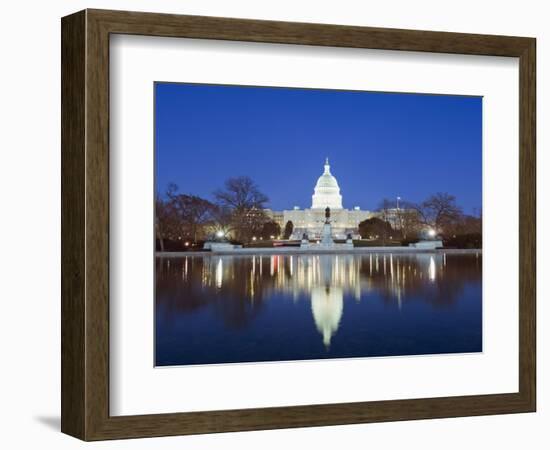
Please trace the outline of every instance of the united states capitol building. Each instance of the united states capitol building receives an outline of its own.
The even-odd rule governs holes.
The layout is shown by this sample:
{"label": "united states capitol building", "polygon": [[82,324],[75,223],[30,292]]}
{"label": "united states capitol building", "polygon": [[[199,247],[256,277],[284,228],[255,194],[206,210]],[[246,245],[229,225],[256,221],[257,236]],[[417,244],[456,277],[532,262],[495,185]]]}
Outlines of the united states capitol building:
{"label": "united states capitol building", "polygon": [[360,222],[378,215],[377,213],[366,210],[361,210],[358,205],[351,209],[345,209],[337,180],[331,173],[328,157],[324,165],[324,171],[318,179],[314,189],[311,207],[306,209],[301,209],[296,206],[290,210],[279,211],[265,210],[267,215],[284,229],[287,222],[292,222],[294,228],[291,239],[301,239],[304,233],[311,239],[319,239],[325,222],[325,209],[330,207],[330,220],[332,228],[333,239],[345,239],[349,233],[354,238],[358,238],[358,226]]}

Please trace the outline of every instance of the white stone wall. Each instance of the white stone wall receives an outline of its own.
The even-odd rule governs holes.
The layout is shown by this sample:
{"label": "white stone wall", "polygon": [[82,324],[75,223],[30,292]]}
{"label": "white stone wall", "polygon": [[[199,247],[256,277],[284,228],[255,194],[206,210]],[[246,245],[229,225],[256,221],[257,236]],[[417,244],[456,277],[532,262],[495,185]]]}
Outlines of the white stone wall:
{"label": "white stone wall", "polygon": [[[325,213],[324,209],[306,209],[302,210],[286,210],[282,211],[283,219],[282,229],[288,221],[292,221],[294,226],[293,239],[301,239],[303,232],[307,233],[310,239],[315,239],[320,238],[325,218]],[[331,215],[330,219],[333,232],[333,237],[337,239],[345,239],[348,233],[352,233],[356,238],[358,230],[358,223],[369,218],[373,215],[370,211],[362,210],[354,210],[340,209],[338,210],[331,210]],[[279,212],[272,212],[274,217]]]}

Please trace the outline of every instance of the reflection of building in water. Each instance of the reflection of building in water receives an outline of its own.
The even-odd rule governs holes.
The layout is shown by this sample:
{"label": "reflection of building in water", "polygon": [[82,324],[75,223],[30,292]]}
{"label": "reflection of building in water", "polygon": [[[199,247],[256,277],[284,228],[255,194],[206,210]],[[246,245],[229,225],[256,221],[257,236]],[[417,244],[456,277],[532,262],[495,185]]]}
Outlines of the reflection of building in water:
{"label": "reflection of building in water", "polygon": [[296,300],[302,294],[309,294],[314,287],[321,286],[334,286],[342,288],[344,294],[353,295],[358,302],[361,297],[360,269],[362,261],[352,255],[296,255],[291,256],[273,256],[270,265],[273,278],[273,289],[291,293]]}
{"label": "reflection of building in water", "polygon": [[[225,292],[250,304],[254,308],[260,307],[262,299],[276,297],[278,293],[284,293],[296,301],[305,297],[311,301],[311,309],[315,325],[322,337],[324,345],[328,347],[338,330],[343,316],[345,300],[351,298],[357,302],[368,299],[369,294],[375,292],[385,301],[392,303],[401,310],[403,299],[418,299],[436,304],[452,304],[467,279],[480,280],[481,257],[473,255],[466,266],[462,266],[465,256],[459,255],[458,260],[443,253],[430,253],[410,255],[398,255],[390,253],[373,253],[363,255],[291,255],[213,256],[202,259],[201,283],[203,287],[215,289],[223,296]],[[187,257],[181,269],[183,279],[188,280]]]}
{"label": "reflection of building in water", "polygon": [[332,336],[338,329],[343,310],[343,291],[341,287],[327,286],[317,286],[312,289],[311,294],[311,306],[314,320],[317,328],[323,337],[323,342],[326,347],[329,347]]}
{"label": "reflection of building in water", "polygon": [[[323,343],[328,349],[333,335],[337,332],[343,312],[344,294],[351,295],[359,302],[361,295],[361,286],[359,274],[360,260],[351,255],[314,255],[310,256],[291,256],[289,262],[291,269],[291,276],[278,276],[275,283],[277,289],[291,292],[296,300],[301,294],[310,295],[312,313],[316,327],[323,337]],[[284,274],[284,270],[278,273]]]}

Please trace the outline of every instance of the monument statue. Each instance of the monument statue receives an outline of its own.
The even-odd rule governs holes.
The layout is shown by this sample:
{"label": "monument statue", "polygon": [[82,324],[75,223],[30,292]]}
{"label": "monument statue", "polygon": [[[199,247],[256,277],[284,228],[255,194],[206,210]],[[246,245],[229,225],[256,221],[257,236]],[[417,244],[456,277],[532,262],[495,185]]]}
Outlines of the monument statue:
{"label": "monument statue", "polygon": [[330,222],[330,207],[327,206],[325,210],[325,222],[323,226],[321,244],[325,247],[331,247],[335,244],[334,243],[332,236],[332,228]]}

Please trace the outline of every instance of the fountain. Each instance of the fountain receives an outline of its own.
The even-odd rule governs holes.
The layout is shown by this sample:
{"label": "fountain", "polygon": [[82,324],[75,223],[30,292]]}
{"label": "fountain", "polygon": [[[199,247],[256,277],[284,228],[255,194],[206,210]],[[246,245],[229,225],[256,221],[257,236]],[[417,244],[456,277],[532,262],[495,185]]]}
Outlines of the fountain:
{"label": "fountain", "polygon": [[316,245],[311,245],[306,233],[303,234],[300,247],[302,249],[308,249],[312,251],[323,249],[323,250],[342,249],[344,248],[349,249],[353,249],[353,242],[350,234],[348,236],[346,242],[343,244],[338,244],[334,242],[330,218],[331,216],[330,207],[326,207],[325,212],[325,221],[323,225],[320,242]]}

